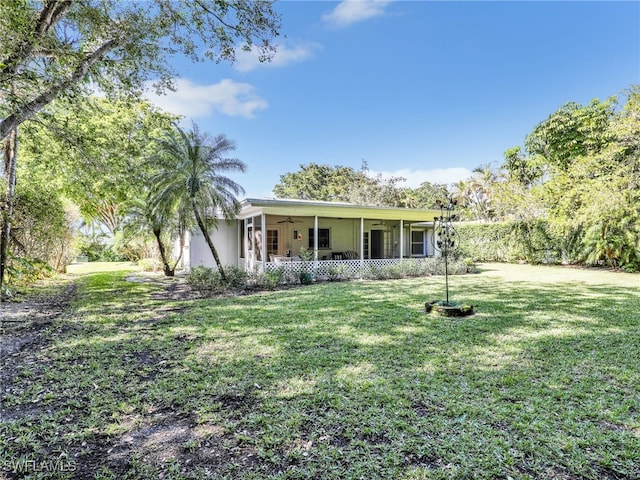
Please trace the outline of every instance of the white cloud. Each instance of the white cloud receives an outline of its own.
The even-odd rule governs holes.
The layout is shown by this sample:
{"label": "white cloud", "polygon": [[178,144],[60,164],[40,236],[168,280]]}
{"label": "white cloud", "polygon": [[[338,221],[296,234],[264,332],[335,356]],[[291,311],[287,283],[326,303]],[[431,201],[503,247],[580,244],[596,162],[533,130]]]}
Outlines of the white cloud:
{"label": "white cloud", "polygon": [[241,51],[237,53],[234,67],[237,71],[246,72],[253,70],[261,66],[270,67],[282,67],[307,60],[313,57],[314,53],[322,48],[320,44],[314,43],[308,43],[308,44],[291,47],[284,45],[278,45],[276,52],[270,62],[259,62],[259,52],[255,49],[248,51]]}
{"label": "white cloud", "polygon": [[269,105],[266,101],[254,93],[255,88],[252,84],[235,82],[229,79],[224,79],[217,83],[205,85],[198,85],[186,79],[175,79],[176,92],[168,91],[162,95],[158,95],[153,91],[148,91],[146,97],[154,104],[168,112],[190,118],[207,117],[216,112],[235,117],[254,118],[257,111],[266,109]]}
{"label": "white cloud", "polygon": [[348,25],[384,14],[386,6],[390,3],[390,0],[342,0],[335,8],[332,12],[322,16],[322,20],[335,26],[340,27],[348,26]]}
{"label": "white cloud", "polygon": [[374,177],[380,174],[384,180],[392,177],[402,177],[408,179],[401,185],[406,187],[415,188],[419,187],[421,183],[427,181],[431,183],[450,184],[466,179],[472,175],[472,171],[463,167],[454,167],[450,168],[441,168],[426,170],[422,170],[400,169],[392,172],[384,171],[379,172],[373,171],[369,171],[370,175]]}

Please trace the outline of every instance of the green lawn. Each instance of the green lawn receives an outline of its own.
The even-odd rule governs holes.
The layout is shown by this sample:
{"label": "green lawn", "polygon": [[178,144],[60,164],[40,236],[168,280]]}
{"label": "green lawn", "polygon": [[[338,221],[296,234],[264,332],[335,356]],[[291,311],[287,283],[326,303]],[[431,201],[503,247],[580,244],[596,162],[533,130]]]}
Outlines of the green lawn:
{"label": "green lawn", "polygon": [[[424,315],[424,301],[443,298],[444,278],[328,283],[267,293],[202,300],[168,300],[162,284],[123,281],[131,272],[102,272],[80,277],[72,309],[48,328],[43,341],[13,357],[18,374],[6,379],[0,438],[0,477],[21,478],[27,470],[35,478],[120,478],[365,479],[553,478],[562,479],[640,479],[640,275],[553,267],[483,265],[481,274],[450,278],[452,299],[474,304],[478,314],[460,320]],[[54,474],[32,467],[53,458],[62,459]],[[15,474],[19,461],[28,467]]]}

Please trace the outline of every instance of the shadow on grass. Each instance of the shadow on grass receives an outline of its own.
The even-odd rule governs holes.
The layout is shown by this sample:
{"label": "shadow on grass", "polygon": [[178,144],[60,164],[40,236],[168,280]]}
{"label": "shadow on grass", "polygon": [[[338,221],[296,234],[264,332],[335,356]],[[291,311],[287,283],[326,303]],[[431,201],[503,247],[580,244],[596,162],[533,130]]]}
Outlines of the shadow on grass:
{"label": "shadow on grass", "polygon": [[[17,457],[61,449],[74,457],[87,477],[101,467],[116,477],[151,478],[175,468],[233,478],[496,478],[634,478],[640,474],[635,461],[640,445],[638,370],[640,324],[637,313],[640,290],[579,283],[546,284],[532,282],[506,283],[493,276],[456,277],[453,293],[476,306],[479,314],[461,320],[424,315],[424,302],[442,295],[442,278],[373,282],[330,283],[278,292],[167,304],[151,297],[158,287],[126,283],[112,274],[87,280],[72,332],[59,331],[48,351],[34,356],[32,367],[16,376],[10,390],[8,411],[12,420],[4,447]],[[29,417],[19,415],[26,402],[40,401],[45,425],[34,439],[27,436]]]}

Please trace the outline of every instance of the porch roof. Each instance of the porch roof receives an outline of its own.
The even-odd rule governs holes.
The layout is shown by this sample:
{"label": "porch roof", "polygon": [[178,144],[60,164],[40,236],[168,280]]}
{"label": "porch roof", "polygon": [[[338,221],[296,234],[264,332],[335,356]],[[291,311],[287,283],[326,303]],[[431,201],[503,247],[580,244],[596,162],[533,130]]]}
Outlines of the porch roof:
{"label": "porch roof", "polygon": [[289,199],[265,199],[247,198],[241,202],[241,210],[237,218],[242,219],[261,214],[292,216],[314,216],[336,218],[365,218],[385,220],[400,220],[414,222],[433,222],[434,218],[440,215],[440,211],[433,209],[420,209],[389,207],[378,207],[336,202]]}

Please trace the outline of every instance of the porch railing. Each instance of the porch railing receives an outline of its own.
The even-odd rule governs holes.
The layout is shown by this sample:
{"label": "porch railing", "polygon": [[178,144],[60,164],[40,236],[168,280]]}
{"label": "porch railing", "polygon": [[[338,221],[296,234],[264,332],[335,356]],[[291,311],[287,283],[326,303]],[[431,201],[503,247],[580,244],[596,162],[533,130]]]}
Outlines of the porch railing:
{"label": "porch railing", "polygon": [[[282,270],[285,276],[297,277],[301,272],[309,272],[320,279],[327,279],[339,277],[352,278],[359,278],[371,276],[375,276],[376,271],[402,263],[407,266],[412,266],[417,269],[426,268],[427,264],[435,259],[431,257],[392,259],[337,260],[266,262],[266,271],[273,271]],[[258,273],[262,273],[262,262],[255,262],[253,270]],[[248,264],[247,269],[252,270]]]}

